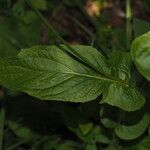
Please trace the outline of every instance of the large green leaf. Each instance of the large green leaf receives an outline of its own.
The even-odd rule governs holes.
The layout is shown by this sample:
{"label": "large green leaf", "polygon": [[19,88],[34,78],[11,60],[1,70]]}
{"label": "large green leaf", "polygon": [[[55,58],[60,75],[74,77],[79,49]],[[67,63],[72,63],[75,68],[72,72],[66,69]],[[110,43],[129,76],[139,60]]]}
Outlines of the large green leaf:
{"label": "large green leaf", "polygon": [[66,46],[62,45],[60,46],[66,51],[72,54],[76,57],[80,59],[83,62],[87,64],[93,68],[100,73],[104,74],[105,75],[110,74],[110,71],[108,61],[101,53],[94,48],[89,46],[81,45],[73,45],[70,47],[74,48],[72,50],[67,48]]}
{"label": "large green leaf", "polygon": [[[34,47],[30,49],[24,50],[20,53],[19,53],[18,57],[13,58],[9,59],[4,59],[0,61],[0,69],[1,67],[0,77],[1,83],[9,87],[18,89],[36,97],[43,99],[51,100],[61,100],[66,101],[83,102],[88,101],[94,99],[101,94],[103,89],[108,83],[109,79],[102,77],[102,76],[74,60],[69,56],[55,46],[45,47],[41,47],[37,46],[39,47]],[[3,68],[5,65],[5,69]]]}
{"label": "large green leaf", "polygon": [[136,124],[132,125],[119,125],[115,128],[115,132],[117,136],[121,138],[121,139],[130,140],[137,138],[144,133],[148,126],[149,125],[150,117],[148,114],[145,114],[141,120]]}
{"label": "large green leaf", "polygon": [[130,78],[130,71],[131,61],[131,57],[129,53],[122,52],[118,51],[114,52],[110,55],[109,63],[111,71],[111,75],[117,78],[119,78],[123,80],[128,81]]}
{"label": "large green leaf", "polygon": [[139,71],[143,76],[149,80],[150,80],[150,32],[147,33],[142,35],[134,40],[131,46],[131,53],[134,61]]}
{"label": "large green leaf", "polygon": [[[113,58],[123,59],[116,63],[113,61],[108,62],[108,60],[99,52],[95,49],[91,47],[87,46],[76,45],[72,46],[74,51],[69,50],[64,45],[60,45],[61,49],[56,46],[37,46],[27,49],[23,49],[15,58],[0,59],[0,83],[8,87],[22,91],[27,93],[38,98],[46,100],[57,100],[75,102],[84,102],[92,100],[96,98],[104,91],[104,98],[102,103],[107,103],[111,105],[116,106],[127,111],[133,111],[141,108],[145,102],[144,99],[138,91],[134,87],[130,86],[129,82],[130,74],[129,63],[128,59],[119,56]],[[69,52],[76,57],[76,59],[68,54]],[[67,51],[67,53],[63,51]]]}

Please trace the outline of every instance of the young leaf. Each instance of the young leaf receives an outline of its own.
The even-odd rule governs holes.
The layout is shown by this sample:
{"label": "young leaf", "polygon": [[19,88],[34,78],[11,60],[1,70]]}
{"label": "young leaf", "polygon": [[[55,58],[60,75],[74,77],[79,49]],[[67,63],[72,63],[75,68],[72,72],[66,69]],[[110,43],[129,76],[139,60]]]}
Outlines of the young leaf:
{"label": "young leaf", "polygon": [[138,137],[144,133],[148,126],[150,121],[150,116],[147,114],[145,114],[141,120],[136,124],[132,125],[119,125],[115,128],[115,132],[118,137],[125,140],[130,140],[138,138]]}
{"label": "young leaf", "polygon": [[149,80],[150,80],[150,32],[147,33],[142,35],[134,40],[131,46],[131,53],[136,66],[141,74],[146,78]]}

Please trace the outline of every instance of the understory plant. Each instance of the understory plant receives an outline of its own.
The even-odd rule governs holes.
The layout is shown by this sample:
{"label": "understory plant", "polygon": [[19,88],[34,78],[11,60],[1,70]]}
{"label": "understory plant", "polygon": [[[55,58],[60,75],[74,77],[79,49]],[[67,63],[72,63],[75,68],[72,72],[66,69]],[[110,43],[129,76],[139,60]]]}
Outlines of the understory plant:
{"label": "understory plant", "polygon": [[[126,25],[127,31],[127,48],[130,51],[113,51],[106,55],[98,49],[88,45],[68,44],[54,29],[46,20],[38,10],[32,5],[34,11],[37,15],[49,28],[52,33],[60,40],[62,44],[50,45],[47,46],[39,45],[21,49],[19,53],[9,57],[0,58],[0,83],[5,90],[10,89],[16,92],[20,96],[16,96],[11,102],[5,100],[9,97],[3,97],[1,101],[0,126],[0,145],[2,145],[4,131],[4,127],[6,108],[20,98],[21,93],[27,93],[23,96],[29,100],[19,99],[20,108],[12,107],[12,111],[19,116],[17,112],[25,113],[29,124],[19,123],[23,120],[12,119],[10,114],[7,125],[21,140],[16,144],[20,145],[30,143],[33,149],[54,150],[74,150],[79,149],[84,150],[95,150],[99,149],[114,150],[121,149],[138,150],[150,150],[150,129],[149,94],[150,84],[149,86],[150,76],[150,31],[135,38],[130,45],[131,37],[131,28],[130,13],[126,15],[128,20]],[[32,108],[35,116],[41,119],[40,123],[45,127],[43,131],[37,132],[36,127],[37,123],[33,123],[33,119],[28,119],[32,113]],[[15,149],[18,146],[14,145],[5,150]],[[44,126],[46,121],[50,119],[50,124]],[[26,102],[32,105],[26,107]],[[29,126],[34,126],[36,129],[29,128]]]}

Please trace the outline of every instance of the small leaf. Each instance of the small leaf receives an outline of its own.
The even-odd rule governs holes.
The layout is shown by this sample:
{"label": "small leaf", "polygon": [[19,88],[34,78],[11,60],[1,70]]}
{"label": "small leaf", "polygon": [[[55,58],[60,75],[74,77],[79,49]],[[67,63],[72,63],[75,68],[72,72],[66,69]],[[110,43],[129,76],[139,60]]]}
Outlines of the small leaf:
{"label": "small leaf", "polygon": [[37,1],[33,0],[30,0],[32,4],[32,5],[38,9],[42,10],[46,10],[47,8],[47,4],[46,0],[35,0]]}
{"label": "small leaf", "polygon": [[26,127],[23,125],[19,123],[13,121],[9,121],[8,124],[10,129],[20,138],[27,141],[34,141],[41,138],[41,136],[40,135],[36,133],[32,130],[30,128]]}
{"label": "small leaf", "polygon": [[96,144],[87,144],[85,150],[97,150]]}
{"label": "small leaf", "polygon": [[63,119],[67,127],[72,131],[76,133],[78,131],[80,132],[81,130],[81,134],[85,135],[89,133],[89,132],[93,127],[93,123],[87,120],[80,112],[73,108],[65,106],[63,106],[60,108]]}
{"label": "small leaf", "polygon": [[100,110],[100,114],[99,112],[100,116],[100,120],[103,125],[107,128],[113,128],[117,125],[118,113],[118,109],[113,109],[115,108],[109,105],[105,105],[101,107]]}
{"label": "small leaf", "polygon": [[145,138],[137,145],[137,150],[149,150],[150,148],[150,137],[149,136]]}
{"label": "small leaf", "polygon": [[99,126],[94,126],[90,131],[89,133],[85,135],[81,134],[82,133],[76,130],[76,133],[79,138],[85,142],[90,144],[101,143],[107,144],[110,143],[110,140],[106,135],[103,129]]}
{"label": "small leaf", "polygon": [[150,32],[147,33],[142,35],[134,40],[131,46],[131,51],[132,57],[134,61],[137,68],[142,75],[149,80],[150,80]]}
{"label": "small leaf", "polygon": [[142,135],[144,133],[148,126],[150,122],[150,116],[147,114],[145,114],[141,120],[136,124],[132,125],[121,125],[121,124],[116,127],[115,130],[116,135],[120,138],[126,140],[130,140],[135,139]]}
{"label": "small leaf", "polygon": [[79,124],[79,128],[83,134],[84,135],[88,134],[91,129],[92,129],[93,125],[93,123],[91,122],[87,123],[89,122],[83,123],[82,122]]}

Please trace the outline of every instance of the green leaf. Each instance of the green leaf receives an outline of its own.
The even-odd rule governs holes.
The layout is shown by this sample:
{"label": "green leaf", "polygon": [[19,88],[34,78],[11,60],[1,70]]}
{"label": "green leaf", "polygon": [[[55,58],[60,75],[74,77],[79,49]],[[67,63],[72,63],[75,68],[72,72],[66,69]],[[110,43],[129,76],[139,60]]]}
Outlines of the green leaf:
{"label": "green leaf", "polygon": [[[0,17],[0,23],[1,21],[0,28],[0,57],[10,57],[17,55],[17,54],[21,48],[23,48],[31,46],[37,44],[39,44],[40,40],[40,22],[38,18],[34,12],[32,11],[26,11],[23,15],[15,17],[14,16],[4,17]],[[13,31],[12,29],[13,27]]]}
{"label": "green leaf", "polygon": [[137,37],[149,31],[150,29],[150,23],[144,20],[138,19],[139,18],[134,18],[133,21],[134,31],[135,37]]}
{"label": "green leaf", "polygon": [[94,126],[90,132],[86,135],[84,136],[79,133],[76,134],[81,138],[79,139],[81,139],[87,143],[93,144],[98,143],[102,143],[106,144],[110,143],[110,139],[106,136],[106,134],[103,129],[99,126]]}
{"label": "green leaf", "polygon": [[60,144],[60,146],[56,149],[59,150],[76,150],[77,148],[77,143],[76,143],[72,141],[68,140],[68,141],[63,142],[65,143]]}
{"label": "green leaf", "polygon": [[9,121],[8,124],[10,129],[20,138],[27,141],[33,141],[34,143],[34,141],[39,139],[42,137],[40,135],[34,132],[34,131],[27,127],[19,123],[13,121]]}
{"label": "green leaf", "polygon": [[143,106],[145,102],[145,100],[142,95],[138,92],[136,88],[128,86],[120,85],[116,83],[114,83],[110,85],[108,91],[105,92],[105,96],[101,102],[102,103],[107,103],[113,106],[116,106],[124,110],[129,111],[135,111],[141,108],[141,106]]}
{"label": "green leaf", "polygon": [[[102,103],[107,103],[111,105],[116,106],[127,111],[133,111],[141,108],[144,104],[145,100],[141,95],[134,87],[130,86],[128,82],[130,75],[128,65],[128,57],[120,57],[113,57],[116,58],[120,58],[123,60],[117,62],[117,65],[114,61],[110,61],[115,67],[108,66],[108,62],[102,54],[91,47],[87,46],[76,45],[72,46],[75,52],[76,57],[83,61],[82,63],[74,58],[65,53],[62,49],[62,47],[67,51],[64,45],[60,45],[61,49],[56,46],[36,46],[28,49],[24,49],[19,53],[17,57],[12,58],[0,59],[0,83],[10,88],[16,89],[27,93],[38,98],[45,100],[57,100],[73,102],[86,102],[92,100],[96,98],[104,91],[104,98]],[[116,99],[112,98],[112,97],[114,93]],[[115,69],[116,73],[113,73]]]}
{"label": "green leaf", "polygon": [[119,124],[121,125],[116,126],[115,131],[116,135],[120,138],[126,140],[130,140],[138,138],[140,136],[144,133],[148,126],[150,122],[150,116],[147,114],[145,114],[141,120],[136,124],[130,125],[123,125]]}
{"label": "green leaf", "polygon": [[150,32],[147,33],[142,35],[134,40],[131,46],[131,51],[132,57],[134,61],[137,68],[142,75],[149,80],[150,80],[150,66],[149,68],[150,64]]}
{"label": "green leaf", "polygon": [[137,145],[137,150],[149,150],[150,148],[150,137],[149,136],[145,138]]}
{"label": "green leaf", "polygon": [[118,50],[123,51],[125,52],[126,50],[126,33],[125,29],[118,27],[116,29],[115,27],[112,31],[112,38],[111,36],[112,40],[112,46],[114,51]]}
{"label": "green leaf", "polygon": [[113,53],[112,53],[110,57],[109,62],[111,70],[111,73],[113,77],[123,79],[121,80],[125,82],[128,84],[124,84],[112,83],[108,88],[108,90],[105,90],[104,92],[103,101],[102,99],[101,103],[106,103],[113,106],[116,106],[124,110],[129,111],[134,111],[139,109],[144,105],[145,101],[145,100],[141,94],[140,94],[136,88],[129,84],[130,78],[130,72],[131,58],[129,54],[130,53],[126,53],[117,51]]}
{"label": "green leaf", "polygon": [[56,148],[57,150],[60,144],[61,138],[60,139],[59,135],[51,135],[47,137],[47,141],[44,142],[43,145],[44,143],[43,150],[53,150],[54,149],[55,150]]}
{"label": "green leaf", "polygon": [[130,78],[130,71],[131,61],[131,57],[129,53],[121,52],[119,51],[115,51],[117,52],[113,52],[110,56],[109,63],[111,69],[111,73],[113,76],[114,77],[119,78],[123,80],[128,81]]}
{"label": "green leaf", "polygon": [[61,106],[60,109],[63,119],[67,127],[72,131],[76,133],[77,131],[81,132],[81,134],[85,135],[89,133],[89,132],[93,127],[93,123],[87,120],[80,112],[75,109],[71,107],[63,106]]}
{"label": "green leaf", "polygon": [[97,150],[96,144],[87,144],[85,150]]}
{"label": "green leaf", "polygon": [[108,61],[101,53],[94,48],[89,46],[81,45],[71,45],[72,49],[73,47],[74,52],[66,47],[67,46],[61,45],[62,48],[66,51],[72,54],[81,60],[86,64],[88,65],[97,71],[105,75],[106,74],[110,74],[110,71]]}
{"label": "green leaf", "polygon": [[38,9],[42,10],[46,10],[47,8],[47,4],[46,0],[35,0],[37,1],[33,0],[30,0],[32,4],[32,5]]}
{"label": "green leaf", "polygon": [[[102,128],[99,127],[101,126],[94,126],[93,128],[93,124],[84,118],[81,113],[73,108],[65,106],[61,107],[58,109],[61,110],[62,115],[65,125],[73,132],[82,140],[87,143],[91,143],[93,144],[97,142],[104,143],[108,143],[111,141],[105,135],[103,132]],[[81,127],[82,124],[82,129]]]}
{"label": "green leaf", "polygon": [[[84,66],[73,59],[55,46],[51,46],[47,47],[43,46],[37,46],[30,49],[22,50],[17,57],[9,59],[4,59],[0,61],[0,66],[1,70],[0,75],[0,82],[8,87],[17,89],[25,92],[33,96],[40,98],[40,99],[53,100],[71,101],[76,102],[83,102],[95,99],[97,97],[101,94],[104,87],[109,84],[110,80],[101,76],[101,75]],[[1,69],[4,67],[5,65],[5,69]]]}
{"label": "green leaf", "polygon": [[118,109],[114,109],[114,107],[107,105],[103,105],[105,106],[101,106],[99,113],[100,115],[100,119],[101,123],[105,126],[103,127],[109,128],[113,128],[117,125],[118,115]]}

